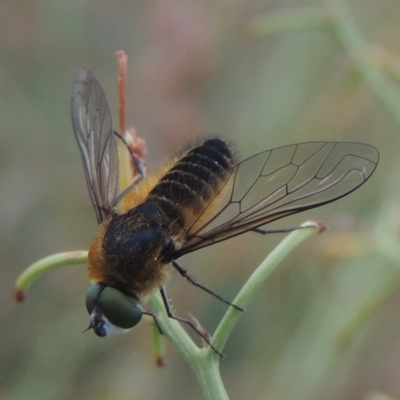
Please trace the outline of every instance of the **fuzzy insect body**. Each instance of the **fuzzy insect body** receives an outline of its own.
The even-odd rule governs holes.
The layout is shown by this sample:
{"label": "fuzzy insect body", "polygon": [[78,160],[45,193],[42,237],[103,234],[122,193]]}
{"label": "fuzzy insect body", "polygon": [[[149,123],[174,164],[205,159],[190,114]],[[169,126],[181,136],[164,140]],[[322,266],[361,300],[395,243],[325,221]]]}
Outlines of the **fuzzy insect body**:
{"label": "fuzzy insect body", "polygon": [[98,336],[106,336],[112,332],[129,329],[139,322],[143,314],[151,314],[157,323],[156,316],[142,309],[141,302],[151,291],[160,289],[168,316],[188,324],[211,346],[210,340],[192,321],[175,316],[169,306],[164,284],[171,266],[192,283],[233,307],[240,309],[193,280],[179,264],[177,260],[184,255],[247,232],[269,233],[261,227],[273,221],[335,201],[354,191],[368,180],[378,164],[379,154],[375,147],[362,143],[338,142],[314,142],[294,144],[264,151],[237,163],[234,148],[220,138],[209,139],[167,162],[156,172],[134,183],[121,194],[118,185],[119,160],[117,142],[121,137],[113,130],[111,116],[102,88],[89,71],[83,69],[78,75],[73,91],[71,108],[74,131],[82,156],[89,193],[100,225],[89,253],[89,274],[92,285],[86,294],[86,304],[90,317],[90,326]]}

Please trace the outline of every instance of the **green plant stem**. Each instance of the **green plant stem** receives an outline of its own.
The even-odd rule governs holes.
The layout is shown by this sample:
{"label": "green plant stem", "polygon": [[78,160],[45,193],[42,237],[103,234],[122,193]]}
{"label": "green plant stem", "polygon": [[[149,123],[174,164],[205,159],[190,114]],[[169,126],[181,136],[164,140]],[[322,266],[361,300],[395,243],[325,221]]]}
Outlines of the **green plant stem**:
{"label": "green plant stem", "polygon": [[27,268],[18,278],[16,282],[16,291],[24,291],[31,285],[33,281],[40,277],[43,274],[53,269],[68,265],[87,264],[88,251],[75,251],[69,252],[59,253],[42,259],[36,262]]}
{"label": "green plant stem", "polygon": [[[320,231],[321,227],[318,223],[312,222],[307,222],[301,225],[301,229],[296,230],[292,232],[280,242],[261,264],[253,273],[239,292],[233,303],[243,308],[247,307],[253,297],[258,290],[264,283],[269,276],[289,253],[294,250],[297,246],[313,234]],[[219,349],[223,348],[242,312],[230,307],[218,326],[213,338],[212,344]]]}
{"label": "green plant stem", "polygon": [[163,332],[169,339],[173,343],[177,346],[184,357],[190,362],[192,358],[200,350],[194,343],[179,322],[168,317],[164,303],[159,292],[153,292],[149,298],[148,303],[149,307],[156,317],[161,326]]}
{"label": "green plant stem", "polygon": [[[228,397],[220,375],[219,368],[220,357],[209,347],[200,350],[191,340],[180,324],[176,321],[171,319],[166,315],[165,308],[159,293],[155,293],[150,297],[149,306],[158,318],[164,333],[176,346],[190,365],[196,376],[206,399],[228,399]],[[321,230],[321,225],[314,222],[308,222],[300,226],[304,229],[299,229],[291,233],[275,248],[258,268],[254,272],[245,284],[233,302],[242,307],[246,307],[258,290],[264,283],[267,278],[283,259],[301,243],[313,234]],[[212,344],[221,352],[242,312],[230,307],[217,328],[212,340]]]}
{"label": "green plant stem", "polygon": [[156,363],[157,366],[161,367],[165,366],[165,357],[166,353],[165,342],[162,335],[159,330],[158,326],[153,321],[152,326],[152,337],[153,349],[153,353],[155,357]]}
{"label": "green plant stem", "polygon": [[205,398],[209,400],[228,400],[229,398],[224,386],[219,369],[219,362],[220,358],[214,351],[212,355],[203,353],[198,356],[195,363],[191,366],[196,376]]}
{"label": "green plant stem", "polygon": [[164,333],[168,338],[176,347],[191,367],[196,376],[200,386],[206,399],[212,400],[223,400],[228,399],[228,397],[219,372],[219,356],[214,353],[206,356],[206,350],[197,347],[182,327],[180,323],[168,317],[166,313],[163,301],[159,292],[155,292],[150,297],[148,303],[149,307],[156,316]]}
{"label": "green plant stem", "polygon": [[[224,400],[229,399],[219,371],[220,357],[210,347],[198,348],[178,321],[168,317],[164,303],[159,292],[155,292],[149,297],[148,306],[157,318],[163,332],[176,347],[190,365],[196,376],[206,399],[213,400]],[[271,273],[288,254],[302,242],[314,233],[318,232],[322,229],[322,225],[314,222],[307,222],[299,229],[292,232],[275,248],[265,260],[254,272],[245,284],[233,302],[242,307],[247,306],[252,298]],[[84,251],[61,253],[43,259],[33,264],[25,270],[17,280],[16,291],[23,292],[39,277],[46,272],[62,266],[87,263],[88,252]],[[220,323],[212,340],[212,344],[221,351],[242,312],[230,307]],[[161,366],[164,353],[163,347],[155,340],[156,355]]]}

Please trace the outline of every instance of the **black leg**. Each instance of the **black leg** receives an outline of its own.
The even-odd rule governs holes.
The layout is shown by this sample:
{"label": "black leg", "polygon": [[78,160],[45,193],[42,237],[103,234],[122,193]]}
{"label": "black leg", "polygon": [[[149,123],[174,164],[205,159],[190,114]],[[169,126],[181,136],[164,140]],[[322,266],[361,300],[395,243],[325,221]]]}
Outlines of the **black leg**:
{"label": "black leg", "polygon": [[145,315],[148,315],[152,317],[156,325],[159,330],[160,334],[163,335],[163,332],[161,327],[158,321],[158,320],[155,315],[151,312],[147,311],[143,311],[144,316]]}
{"label": "black leg", "polygon": [[251,231],[265,235],[266,234],[283,233],[287,233],[301,229],[310,228],[307,226],[303,226],[301,227],[289,228],[285,229],[267,230],[262,229],[258,228],[251,229]]}
{"label": "black leg", "polygon": [[195,286],[205,291],[218,299],[223,302],[231,306],[240,311],[244,311],[244,309],[226,300],[217,294],[213,292],[209,289],[195,281],[194,279],[190,277],[185,269],[181,267],[179,263],[175,260],[171,262],[173,266],[181,275],[181,276],[185,278],[191,283]]}
{"label": "black leg", "polygon": [[164,287],[160,286],[160,291],[165,307],[168,317],[175,320],[188,324],[215,352],[216,353],[222,358],[224,357],[222,353],[221,353],[212,345],[210,341],[198,328],[191,320],[182,318],[175,315],[172,310],[168,298],[167,294]]}
{"label": "black leg", "polygon": [[136,170],[139,174],[140,176],[138,181],[135,182],[137,183],[144,178],[144,171],[139,161],[137,155],[132,152],[127,143],[121,134],[120,134],[115,130],[113,130],[113,132],[125,145],[132,159]]}

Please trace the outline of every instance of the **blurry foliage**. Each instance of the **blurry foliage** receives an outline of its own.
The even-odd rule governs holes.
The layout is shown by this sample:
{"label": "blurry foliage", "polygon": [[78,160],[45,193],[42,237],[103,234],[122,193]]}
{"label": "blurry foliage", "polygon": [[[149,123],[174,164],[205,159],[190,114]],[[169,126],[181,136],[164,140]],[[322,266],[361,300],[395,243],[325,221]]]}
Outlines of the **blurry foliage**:
{"label": "blurry foliage", "polygon": [[[371,143],[381,150],[380,167],[367,185],[341,201],[282,222],[281,226],[293,226],[310,218],[325,220],[333,229],[299,247],[274,274],[240,320],[226,348],[221,369],[230,398],[313,399],[340,399],[400,397],[398,374],[400,366],[399,260],[398,248],[400,187],[398,85],[399,24],[400,2],[349,1],[350,24],[322,27],[314,17],[341,15],[340,1],[276,1],[195,2],[179,0],[144,2],[118,1],[24,1],[0,2],[0,247],[1,300],[0,399],[199,399],[203,397],[191,372],[168,342],[167,368],[157,369],[152,358],[150,326],[144,323],[127,335],[100,339],[84,331],[88,322],[83,300],[87,284],[85,267],[71,267],[48,274],[29,289],[27,303],[17,307],[12,300],[14,280],[25,267],[37,259],[61,251],[87,249],[97,225],[86,189],[80,157],[72,132],[69,107],[72,84],[79,68],[90,68],[102,84],[116,119],[117,113],[117,65],[114,53],[123,48],[129,55],[128,120],[147,141],[149,170],[186,143],[217,132],[238,145],[242,158],[264,149],[307,140],[347,140]],[[232,299],[244,280],[280,239],[249,234],[186,257],[182,262],[201,283]],[[177,312],[184,317],[191,311],[211,333],[224,311],[223,305],[174,276],[168,288]],[[261,16],[279,16],[296,6],[297,17],[307,16],[309,25],[271,24],[270,31],[258,32],[258,40],[250,37]]]}

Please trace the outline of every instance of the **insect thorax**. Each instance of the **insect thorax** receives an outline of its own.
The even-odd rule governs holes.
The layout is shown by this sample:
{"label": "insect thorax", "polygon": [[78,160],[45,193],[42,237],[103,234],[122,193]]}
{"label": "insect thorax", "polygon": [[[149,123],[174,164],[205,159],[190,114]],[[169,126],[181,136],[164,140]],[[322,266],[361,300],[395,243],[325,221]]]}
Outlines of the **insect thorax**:
{"label": "insect thorax", "polygon": [[204,211],[208,205],[220,190],[221,184],[231,171],[233,164],[233,156],[229,146],[219,139],[212,139],[186,153],[164,176],[149,194],[145,202],[124,214],[112,218],[105,233],[102,245],[102,251],[106,264],[106,277],[108,285],[121,288],[125,286],[140,296],[140,292],[148,290],[164,279],[165,270],[164,266],[174,258],[174,238],[182,235]]}

